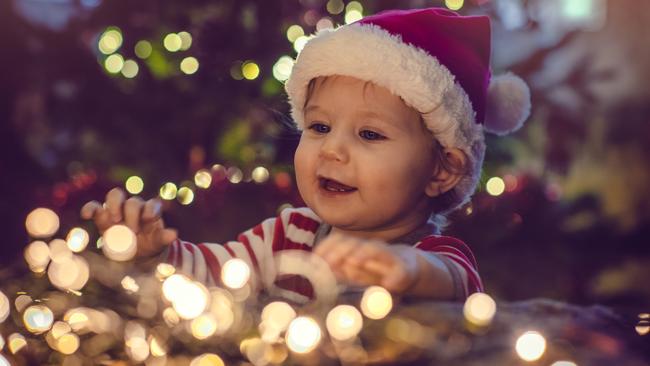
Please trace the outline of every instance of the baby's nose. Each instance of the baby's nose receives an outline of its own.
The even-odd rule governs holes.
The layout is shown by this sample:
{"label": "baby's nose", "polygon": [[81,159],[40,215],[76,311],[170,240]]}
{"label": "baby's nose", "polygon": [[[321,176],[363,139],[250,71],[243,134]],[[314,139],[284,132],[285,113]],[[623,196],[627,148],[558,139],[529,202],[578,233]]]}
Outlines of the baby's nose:
{"label": "baby's nose", "polygon": [[330,135],[324,140],[320,150],[320,157],[324,159],[338,161],[343,162],[347,162],[349,158],[349,148],[344,140],[344,139]]}

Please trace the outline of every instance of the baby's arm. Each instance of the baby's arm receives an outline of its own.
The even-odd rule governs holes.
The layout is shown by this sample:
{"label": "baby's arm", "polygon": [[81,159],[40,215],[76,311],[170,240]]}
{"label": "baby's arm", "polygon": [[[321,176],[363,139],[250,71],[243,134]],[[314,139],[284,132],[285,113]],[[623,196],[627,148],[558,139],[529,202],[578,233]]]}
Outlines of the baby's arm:
{"label": "baby's arm", "polygon": [[262,285],[268,288],[267,280],[275,277],[271,242],[273,238],[276,218],[269,218],[256,226],[238,235],[237,241],[230,241],[222,245],[214,243],[201,243],[195,244],[178,239],[173,241],[163,256],[165,262],[173,265],[181,271],[208,285],[214,285],[221,284],[221,268],[230,258],[239,258],[247,263],[251,271],[251,282],[256,286],[260,280]]}
{"label": "baby's arm", "polygon": [[476,274],[473,263],[456,245],[461,243],[447,241],[445,237],[433,237],[418,244],[418,248],[406,245],[389,245],[380,241],[359,239],[340,235],[331,235],[319,244],[315,251],[327,261],[340,280],[356,285],[380,285],[396,294],[426,298],[450,300],[464,299],[469,293],[481,290],[480,280],[477,275],[468,281],[467,268],[473,270],[472,275]]}

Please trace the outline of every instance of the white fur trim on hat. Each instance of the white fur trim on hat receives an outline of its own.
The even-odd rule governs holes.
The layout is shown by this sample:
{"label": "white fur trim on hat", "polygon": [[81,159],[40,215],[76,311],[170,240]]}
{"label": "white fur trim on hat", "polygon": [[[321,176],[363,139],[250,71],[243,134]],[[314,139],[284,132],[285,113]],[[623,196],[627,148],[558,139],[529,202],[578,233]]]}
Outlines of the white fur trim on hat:
{"label": "white fur trim on hat", "polygon": [[292,109],[291,114],[299,129],[304,129],[304,108],[309,81],[320,76],[343,75],[369,81],[386,88],[403,99],[407,104],[421,113],[426,126],[443,147],[453,147],[461,149],[468,156],[469,175],[462,178],[454,189],[458,197],[450,209],[466,202],[474,191],[479,176],[485,150],[483,126],[475,122],[475,114],[468,96],[462,87],[456,82],[453,74],[434,57],[418,47],[404,43],[400,36],[392,34],[380,27],[372,24],[352,24],[334,30],[326,29],[320,31],[308,42],[300,53],[285,86]]}
{"label": "white fur trim on hat", "polygon": [[303,112],[309,81],[320,76],[343,75],[369,81],[386,88],[422,114],[427,127],[443,146],[467,149],[473,140],[482,138],[482,127],[475,123],[475,114],[468,96],[446,67],[440,64],[438,60],[419,48],[402,42],[401,37],[392,34],[378,26],[370,24],[353,24],[333,30],[329,29],[322,30],[308,42],[300,54],[285,85],[292,107],[292,117],[300,129],[304,129]]}

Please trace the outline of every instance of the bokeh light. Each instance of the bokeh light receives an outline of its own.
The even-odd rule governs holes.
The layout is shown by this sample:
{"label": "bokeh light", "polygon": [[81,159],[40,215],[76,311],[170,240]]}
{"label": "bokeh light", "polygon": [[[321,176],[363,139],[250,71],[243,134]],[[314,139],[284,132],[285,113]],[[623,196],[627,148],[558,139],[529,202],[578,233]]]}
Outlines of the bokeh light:
{"label": "bokeh light", "polygon": [[445,6],[451,10],[452,10],[456,11],[461,9],[462,8],[464,4],[464,0],[445,0]]}
{"label": "bokeh light", "polygon": [[73,333],[68,333],[62,335],[57,341],[57,347],[58,351],[66,355],[70,355],[76,352],[79,347],[80,343],[79,337]]}
{"label": "bokeh light", "polygon": [[527,331],[518,338],[516,342],[515,348],[517,353],[520,358],[524,360],[529,362],[537,360],[544,354],[546,347],[546,341],[544,337],[538,332],[534,331]]}
{"label": "bokeh light", "polygon": [[112,54],[105,59],[104,64],[105,69],[110,73],[116,74],[120,72],[122,69],[124,65],[124,59],[122,55],[118,54]]}
{"label": "bokeh light", "polygon": [[241,66],[242,68],[242,62],[238,60],[234,62],[230,69],[230,74],[233,79],[238,80],[243,80],[244,76],[242,75],[242,71]]}
{"label": "bokeh light", "polygon": [[1,290],[0,293],[0,324],[1,324],[6,320],[10,313],[11,305],[8,298],[7,297]]}
{"label": "bokeh light", "polygon": [[50,237],[58,231],[60,223],[58,215],[52,210],[45,208],[37,208],[29,213],[25,222],[26,229],[30,236],[37,238],[45,238]]}
{"label": "bokeh light", "polygon": [[26,340],[24,336],[18,333],[14,333],[9,336],[7,340],[8,346],[9,349],[12,354],[15,354],[24,348],[27,344]]}
{"label": "bokeh light", "polygon": [[66,243],[69,249],[74,252],[78,253],[84,250],[89,242],[89,235],[87,231],[82,228],[76,227],[71,229],[66,238]]}
{"label": "bokeh light", "polygon": [[184,286],[184,283],[190,281],[186,276],[179,274],[175,274],[168,277],[163,283],[162,287],[163,295],[168,301],[173,302],[174,298],[180,293],[180,289]]}
{"label": "bokeh light", "polygon": [[498,177],[492,177],[487,181],[486,185],[486,189],[489,194],[493,196],[498,196],[502,194],[505,190],[505,184],[502,178]]}
{"label": "bokeh light", "polygon": [[173,265],[166,263],[161,263],[157,265],[156,270],[156,276],[159,280],[163,280],[168,277],[174,274],[176,269]]}
{"label": "bokeh light", "polygon": [[577,366],[577,364],[571,361],[559,360],[561,361],[557,361],[555,362],[550,366]]}
{"label": "bokeh light", "polygon": [[123,66],[121,70],[122,75],[127,78],[133,78],[137,75],[139,71],[139,67],[136,61],[130,59],[126,60],[125,59]]}
{"label": "bokeh light", "polygon": [[327,17],[323,17],[317,22],[316,26],[316,30],[319,31],[323,30],[324,29],[332,29],[334,28],[334,24],[332,20],[331,19]]}
{"label": "bokeh light", "polygon": [[80,334],[82,334],[88,331],[92,323],[90,321],[89,311],[85,308],[73,308],[66,312],[63,318],[65,322],[67,322],[74,331]]}
{"label": "bokeh light", "polygon": [[23,322],[27,330],[35,334],[39,334],[43,333],[47,331],[52,327],[54,316],[51,310],[47,307],[43,305],[32,305],[27,308],[23,314]]}
{"label": "bokeh light", "polygon": [[243,174],[242,170],[237,167],[229,167],[226,171],[226,176],[230,183],[236,184],[240,183],[243,179]]}
{"label": "bokeh light", "polygon": [[320,341],[321,337],[321,330],[317,322],[311,318],[302,316],[294,319],[289,325],[286,335],[286,344],[291,351],[298,353],[307,353],[316,348]]}
{"label": "bokeh light", "polygon": [[371,319],[380,319],[385,317],[392,310],[393,302],[391,295],[387,290],[379,286],[371,286],[366,289],[362,297],[360,306],[362,311],[365,316]]}
{"label": "bokeh light", "polygon": [[176,198],[177,192],[177,187],[174,183],[168,182],[161,186],[159,194],[162,199],[167,200],[172,200]]}
{"label": "bokeh light", "polygon": [[329,312],[326,319],[326,326],[329,333],[332,338],[343,341],[353,338],[359,333],[363,325],[363,319],[360,312],[354,307],[350,305],[338,305]]}
{"label": "bokeh light", "polygon": [[180,50],[181,49],[182,41],[181,37],[178,34],[174,33],[170,33],[165,36],[163,40],[163,44],[165,48],[166,49],[171,52],[176,52]]}
{"label": "bokeh light", "polygon": [[88,281],[90,273],[88,262],[82,256],[74,255],[68,258],[58,261],[52,261],[48,270],[48,277],[51,283],[58,288],[64,290],[73,290],[77,291],[82,289]]}
{"label": "bokeh light", "polygon": [[127,275],[128,276],[124,276],[120,283],[123,288],[127,291],[131,293],[135,293],[139,291],[139,286],[136,281],[132,277]]}
{"label": "bokeh light", "polygon": [[134,50],[136,56],[142,59],[146,59],[147,58],[151,55],[152,51],[152,46],[150,42],[146,40],[141,40],[136,43]]}
{"label": "bokeh light", "polygon": [[200,340],[206,339],[211,336],[216,332],[217,328],[217,321],[215,316],[211,313],[207,313],[199,316],[194,319],[191,323],[191,327],[192,335],[196,338]]}
{"label": "bokeh light", "polygon": [[263,323],[264,333],[267,333],[265,338],[263,333],[263,339],[270,338],[276,339],[280,333],[286,330],[293,319],[295,319],[297,315],[295,311],[288,303],[281,301],[277,301],[267,304],[263,309],[261,315],[261,326]]}
{"label": "bokeh light", "polygon": [[173,308],[169,307],[164,310],[162,314],[164,322],[170,327],[172,327],[176,325],[180,322],[180,318],[177,313]]}
{"label": "bokeh light", "polygon": [[166,355],[167,353],[167,347],[164,341],[155,336],[151,335],[149,337],[149,345],[150,351],[152,356],[157,357],[161,357]]}
{"label": "bokeh light", "polygon": [[259,75],[260,73],[260,69],[258,65],[254,62],[252,61],[248,61],[244,62],[241,68],[241,72],[244,78],[248,80],[252,80],[256,79]]}
{"label": "bokeh light", "polygon": [[489,295],[482,293],[474,293],[468,297],[464,304],[463,311],[466,320],[471,324],[482,327],[490,324],[496,312],[496,303]]}
{"label": "bokeh light", "polygon": [[201,169],[195,173],[194,180],[195,183],[197,187],[205,189],[209,188],[212,182],[212,176],[209,170],[205,169]]}
{"label": "bokeh light", "polygon": [[263,183],[267,181],[268,181],[270,175],[268,169],[262,166],[259,166],[254,169],[251,174],[252,179],[257,183]]}
{"label": "bokeh light", "polygon": [[189,56],[191,57],[186,57],[181,61],[180,66],[181,71],[186,74],[189,75],[193,74],[197,72],[199,68],[199,64],[198,60],[194,57]]}
{"label": "bokeh light", "polygon": [[163,284],[163,293],[166,299],[172,302],[173,308],[180,317],[184,319],[194,319],[203,313],[208,306],[209,294],[206,288],[201,284],[192,280],[182,275],[176,274],[167,278]]}
{"label": "bokeh light", "polygon": [[228,331],[235,321],[233,309],[233,299],[231,293],[226,290],[218,288],[211,288],[211,302],[209,310],[216,318],[217,324],[216,334],[223,334]]}
{"label": "bokeh light", "polygon": [[362,19],[363,15],[362,10],[360,10],[356,7],[350,7],[351,4],[355,3],[359,3],[354,1],[350,2],[346,8],[345,21],[346,24],[350,24]]}
{"label": "bokeh light", "polygon": [[218,355],[211,353],[205,353],[195,358],[191,361],[190,366],[225,366],[224,362]]}
{"label": "bokeh light", "polygon": [[[11,365],[7,359],[1,354],[0,355],[0,366],[11,366]],[[1,351],[1,347],[0,349]]]}
{"label": "bokeh light", "polygon": [[326,8],[329,13],[334,15],[339,14],[345,9],[345,5],[342,0],[329,0],[327,3]]}
{"label": "bokeh light", "polygon": [[182,187],[178,190],[177,194],[177,198],[179,202],[183,205],[188,205],[192,203],[194,199],[194,192],[188,187]]}
{"label": "bokeh light", "polygon": [[141,193],[144,187],[144,182],[142,178],[138,176],[130,176],[125,182],[125,189],[131,194],[137,194]]}
{"label": "bokeh light", "polygon": [[49,251],[51,260],[55,262],[61,262],[70,260],[72,258],[73,254],[69,247],[68,248],[67,242],[61,239],[55,239],[49,242]]}
{"label": "bokeh light", "polygon": [[[45,242],[41,241],[34,241],[28,245],[25,249],[24,253],[24,257],[31,271],[39,273],[44,271],[49,263],[50,259],[50,253],[49,246]],[[0,313],[0,319],[2,317]]]}
{"label": "bokeh light", "polygon": [[358,1],[350,1],[346,6],[345,8],[346,12],[354,11],[358,11],[359,13],[363,13],[363,5]]}
{"label": "bokeh light", "polygon": [[149,344],[144,337],[130,337],[125,342],[125,348],[126,352],[133,361],[138,362],[142,362],[148,358],[150,353]]}
{"label": "bokeh light", "polygon": [[310,38],[309,36],[301,36],[294,42],[293,47],[296,52],[296,53],[300,53]]}
{"label": "bokeh light", "polygon": [[71,326],[67,323],[62,321],[58,321],[53,324],[53,325],[50,331],[50,332],[55,339],[59,338],[63,335],[68,333],[72,331],[72,330]]}
{"label": "bokeh light", "polygon": [[192,44],[192,37],[190,33],[186,31],[182,31],[178,33],[177,34],[181,40],[180,50],[184,51],[190,48]]}
{"label": "bokeh light", "polygon": [[352,10],[345,13],[345,22],[346,24],[350,24],[362,19],[363,17],[362,13],[356,10]]}
{"label": "bokeh light", "polygon": [[644,336],[650,333],[650,322],[647,320],[640,320],[635,327],[637,334]]}
{"label": "bokeh light", "polygon": [[254,365],[268,365],[273,357],[272,352],[272,346],[261,339],[257,337],[253,337],[251,338],[247,338],[241,341],[240,346],[240,352]]}
{"label": "bokeh light", "polygon": [[304,35],[305,34],[303,28],[299,25],[291,25],[287,30],[286,34],[287,38],[291,43],[295,42],[297,38]]}
{"label": "bokeh light", "polygon": [[15,301],[14,302],[16,309],[19,312],[23,312],[24,309],[33,302],[32,298],[24,293],[20,293],[20,295],[16,297]]}
{"label": "bokeh light", "polygon": [[121,47],[123,40],[122,34],[119,28],[115,27],[108,27],[102,34],[99,39],[98,46],[99,51],[105,55],[109,55],[116,51]]}
{"label": "bokeh light", "polygon": [[246,262],[238,258],[234,258],[229,260],[223,265],[221,273],[222,281],[224,284],[226,286],[233,289],[238,289],[243,287],[247,283],[250,278],[251,273],[250,268]]}
{"label": "bokeh light", "polygon": [[116,261],[127,261],[131,259],[136,255],[137,247],[137,241],[136,236],[130,228],[124,225],[114,225],[105,231],[103,235],[103,243],[102,250],[104,254],[109,258]]}
{"label": "bokeh light", "polygon": [[273,75],[275,79],[282,82],[287,80],[290,76],[294,63],[294,59],[287,55],[280,57],[273,67]]}
{"label": "bokeh light", "polygon": [[515,176],[511,174],[506,174],[503,178],[505,187],[505,191],[509,192],[513,192],[517,190],[519,184],[518,182],[518,178]]}

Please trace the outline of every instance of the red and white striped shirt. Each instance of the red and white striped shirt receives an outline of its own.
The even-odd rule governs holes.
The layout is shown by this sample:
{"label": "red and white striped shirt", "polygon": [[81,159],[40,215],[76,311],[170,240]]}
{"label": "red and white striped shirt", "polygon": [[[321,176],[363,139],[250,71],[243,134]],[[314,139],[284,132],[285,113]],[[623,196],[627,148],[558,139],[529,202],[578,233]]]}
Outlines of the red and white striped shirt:
{"label": "red and white striped shirt", "polygon": [[[182,272],[210,286],[220,284],[221,266],[232,257],[242,259],[253,269],[255,281],[259,280],[265,288],[280,288],[284,294],[290,292],[294,301],[303,302],[313,297],[313,289],[310,282],[301,276],[278,273],[275,267],[274,254],[281,251],[295,249],[309,252],[313,249],[317,230],[323,222],[310,208],[288,208],[282,211],[278,217],[267,219],[254,227],[239,234],[236,241],[230,241],[224,244],[204,243],[194,244],[178,239],[172,243],[165,254],[166,262],[172,264]],[[453,237],[434,235],[427,235],[412,245],[418,249],[438,255],[457,278],[461,293],[459,297],[466,297],[471,293],[483,291],[483,287],[472,252],[463,242]]]}

